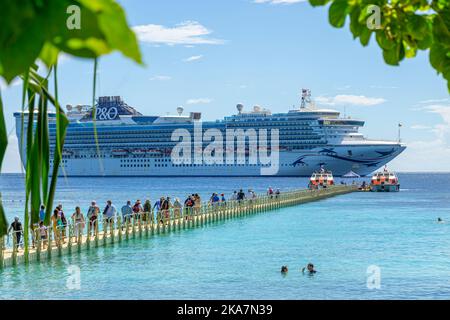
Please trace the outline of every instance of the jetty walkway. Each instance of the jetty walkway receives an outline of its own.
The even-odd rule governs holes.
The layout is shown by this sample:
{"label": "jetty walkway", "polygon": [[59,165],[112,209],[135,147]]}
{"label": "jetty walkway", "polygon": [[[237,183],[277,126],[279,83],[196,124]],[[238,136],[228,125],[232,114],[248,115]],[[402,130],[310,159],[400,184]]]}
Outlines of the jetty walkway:
{"label": "jetty walkway", "polygon": [[[12,245],[9,249],[5,243],[5,238],[0,238],[0,268],[35,262],[43,261],[86,250],[94,250],[98,247],[112,245],[138,237],[146,237],[199,227],[214,223],[261,213],[323,199],[352,192],[358,191],[358,186],[335,186],[317,190],[303,190],[287,192],[277,195],[260,195],[255,199],[240,201],[229,201],[224,205],[213,206],[205,204],[198,208],[170,209],[170,214],[159,217],[155,216],[153,212],[139,214],[125,221],[119,216],[113,221],[108,222],[104,219],[95,223],[95,230],[88,230],[90,221],[86,221],[86,226],[82,228],[77,228],[70,223],[67,228],[67,233],[64,243],[61,238],[53,239],[55,233],[51,226],[47,230],[48,238],[42,241],[38,230],[36,230],[34,247],[30,247],[26,253],[23,248],[17,247],[15,234],[12,238]],[[79,234],[74,234],[77,229]]]}

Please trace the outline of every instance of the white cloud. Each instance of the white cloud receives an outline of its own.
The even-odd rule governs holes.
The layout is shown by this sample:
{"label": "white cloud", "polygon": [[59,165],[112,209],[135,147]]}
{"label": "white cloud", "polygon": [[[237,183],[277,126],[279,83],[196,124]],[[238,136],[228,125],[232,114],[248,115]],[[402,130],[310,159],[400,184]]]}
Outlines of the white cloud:
{"label": "white cloud", "polygon": [[192,62],[200,60],[203,58],[203,55],[196,55],[182,60],[185,62]]}
{"label": "white cloud", "polygon": [[305,2],[308,0],[255,0],[252,2],[260,4],[263,3],[268,3],[276,5],[277,4],[282,4],[286,5],[303,2]]}
{"label": "white cloud", "polygon": [[[450,163],[448,160],[450,157],[450,104],[430,104],[423,107],[419,110],[440,115],[443,122],[437,124],[433,126],[427,126],[419,125],[411,126],[411,129],[426,129],[431,131],[435,135],[433,139],[429,140],[417,140],[407,143],[407,148],[400,158],[393,161],[395,164],[404,171],[450,171]],[[437,100],[436,99],[432,100],[424,101],[421,103],[434,102]]]}
{"label": "white cloud", "polygon": [[190,99],[186,101],[186,104],[190,105],[201,104],[208,104],[212,102],[213,100],[209,98],[199,98],[195,99]]}
{"label": "white cloud", "polygon": [[170,76],[162,75],[156,75],[152,77],[149,79],[152,81],[168,81],[172,79]]}
{"label": "white cloud", "polygon": [[333,97],[320,96],[315,99],[318,104],[327,105],[329,106],[344,105],[372,106],[377,105],[386,102],[385,98],[380,98],[368,97],[361,95],[337,95]]}
{"label": "white cloud", "polygon": [[428,130],[432,128],[429,126],[417,124],[415,125],[411,125],[410,128],[414,130]]}
{"label": "white cloud", "polygon": [[186,21],[173,27],[164,27],[166,26],[152,24],[136,26],[133,28],[139,40],[146,43],[156,44],[179,45],[191,45],[208,44],[215,45],[224,44],[225,41],[220,39],[216,39],[208,37],[213,32],[196,21]]}

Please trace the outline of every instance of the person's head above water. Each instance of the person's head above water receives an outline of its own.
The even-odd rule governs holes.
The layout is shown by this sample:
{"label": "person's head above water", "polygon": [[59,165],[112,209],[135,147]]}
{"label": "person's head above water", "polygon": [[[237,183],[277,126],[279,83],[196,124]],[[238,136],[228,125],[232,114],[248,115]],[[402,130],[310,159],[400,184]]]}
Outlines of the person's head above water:
{"label": "person's head above water", "polygon": [[288,267],[286,266],[282,266],[281,269],[281,273],[287,273],[288,271]]}
{"label": "person's head above water", "polygon": [[314,273],[317,271],[314,269],[314,265],[312,263],[308,263],[307,268],[307,269],[310,273]]}
{"label": "person's head above water", "polygon": [[442,222],[442,220],[439,216],[438,221],[438,222]]}

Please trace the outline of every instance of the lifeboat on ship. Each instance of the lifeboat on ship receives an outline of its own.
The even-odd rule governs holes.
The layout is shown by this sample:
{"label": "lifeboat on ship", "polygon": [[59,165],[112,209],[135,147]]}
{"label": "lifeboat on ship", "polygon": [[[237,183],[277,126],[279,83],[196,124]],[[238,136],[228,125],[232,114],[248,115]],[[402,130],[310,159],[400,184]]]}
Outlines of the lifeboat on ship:
{"label": "lifeboat on ship", "polygon": [[374,192],[400,192],[400,185],[399,180],[397,176],[394,172],[390,172],[385,168],[383,172],[378,172],[373,175],[370,186],[370,190]]}
{"label": "lifeboat on ship", "polygon": [[135,156],[145,156],[147,152],[147,150],[143,149],[134,149],[133,151],[132,149],[132,154]]}
{"label": "lifeboat on ship", "polygon": [[113,149],[111,153],[114,157],[118,157],[127,156],[128,154],[128,150],[124,149],[115,149],[114,150]]}
{"label": "lifeboat on ship", "polygon": [[330,187],[335,185],[333,175],[331,171],[327,171],[327,170],[322,169],[319,171],[317,171],[313,173],[310,179],[309,183],[308,188],[312,190],[317,190],[317,189]]}

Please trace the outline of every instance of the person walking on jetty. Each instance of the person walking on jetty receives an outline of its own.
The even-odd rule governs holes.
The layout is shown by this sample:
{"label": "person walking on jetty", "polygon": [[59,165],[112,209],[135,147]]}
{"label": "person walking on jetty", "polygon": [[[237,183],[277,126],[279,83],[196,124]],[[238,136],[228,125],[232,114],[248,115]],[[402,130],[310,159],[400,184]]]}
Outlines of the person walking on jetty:
{"label": "person walking on jetty", "polygon": [[246,195],[246,198],[251,205],[253,202],[254,194],[252,190],[250,189],[248,189],[248,191]]}
{"label": "person walking on jetty", "polygon": [[156,212],[156,219],[157,223],[160,223],[160,214],[161,206],[163,199],[164,198],[159,198],[155,203],[153,207],[153,211]]}
{"label": "person walking on jetty", "polygon": [[280,189],[276,189],[275,195],[276,199],[278,199],[280,195],[281,194]]}
{"label": "person walking on jetty", "polygon": [[195,194],[194,197],[194,212],[197,216],[200,212],[201,208],[201,196],[200,198],[199,194]]}
{"label": "person walking on jetty", "polygon": [[213,193],[210,199],[210,205],[214,208],[218,207],[220,202],[220,198],[217,193]]}
{"label": "person walking on jetty", "polygon": [[160,223],[164,224],[165,223],[167,222],[169,214],[169,200],[164,197],[162,197],[160,203]]}
{"label": "person walking on jetty", "polygon": [[114,221],[116,217],[117,213],[117,210],[115,206],[113,205],[111,200],[108,200],[103,212],[103,217],[105,222],[104,225],[104,234],[106,234],[108,227],[109,224],[110,232],[112,232]]}
{"label": "person walking on jetty", "polygon": [[185,209],[185,214],[186,220],[190,220],[193,212],[192,213],[193,209],[194,203],[193,195],[189,195],[186,199],[184,203]]}
{"label": "person walking on jetty", "polygon": [[48,240],[48,228],[44,225],[44,221],[40,221],[39,226],[39,233],[41,241],[43,245],[43,249],[46,249],[47,244]]}
{"label": "person walking on jetty", "polygon": [[129,199],[126,204],[123,207],[122,205],[121,211],[123,224],[122,229],[130,223],[132,215],[133,215],[133,209],[131,205],[131,201]]}
{"label": "person walking on jetty", "polygon": [[65,214],[63,210],[63,205],[61,204],[60,203],[57,207],[57,208],[59,211],[61,218],[61,220],[62,224],[60,228],[61,230],[61,234],[63,242],[64,244],[65,240],[66,234],[66,229],[68,225],[67,218],[66,220]]}
{"label": "person walking on jetty", "polygon": [[20,221],[18,216],[16,216],[10,226],[8,230],[8,235],[11,231],[12,229],[13,233],[12,236],[15,237],[16,241],[16,249],[18,249],[20,244],[22,233],[23,233],[22,224]]}
{"label": "person walking on jetty", "polygon": [[175,198],[174,205],[173,203],[174,211],[175,218],[179,218],[181,217],[182,205],[179,198]]}
{"label": "person walking on jetty", "polygon": [[133,216],[135,220],[136,221],[140,221],[141,215],[144,211],[143,207],[140,200],[138,198],[135,203],[132,209],[133,209]]}
{"label": "person walking on jetty", "polygon": [[39,221],[44,221],[45,219],[45,205],[41,205],[39,213]]}
{"label": "person walking on jetty", "polygon": [[153,223],[152,208],[152,207],[150,199],[147,199],[144,204],[143,207],[144,214],[143,217],[143,221],[147,221],[147,219],[151,219],[148,221],[152,221]]}
{"label": "person walking on jetty", "polygon": [[273,187],[269,187],[267,193],[267,194],[272,200],[274,193],[274,192],[272,188]]}
{"label": "person walking on jetty", "polygon": [[87,214],[87,218],[89,222],[88,233],[89,237],[91,234],[91,230],[93,234],[97,234],[98,228],[98,217],[100,212],[100,208],[96,205],[96,201],[91,201],[91,205],[88,209]]}
{"label": "person walking on jetty", "polygon": [[76,241],[78,241],[80,236],[82,237],[83,232],[85,225],[85,219],[83,214],[81,211],[80,207],[76,206],[75,211],[71,216],[73,225],[74,225],[74,232]]}
{"label": "person walking on jetty", "polygon": [[237,200],[239,203],[240,205],[245,199],[245,194],[241,188],[237,195]]}
{"label": "person walking on jetty", "polygon": [[170,221],[171,217],[171,213],[173,210],[173,206],[174,208],[172,201],[170,197],[167,197],[166,200],[166,204],[167,210],[166,208],[165,215],[166,221]]}
{"label": "person walking on jetty", "polygon": [[63,222],[62,224],[61,214],[59,210],[57,209],[55,209],[51,218],[55,242],[59,245],[61,241],[62,240],[64,244],[64,239],[62,239],[61,233]]}
{"label": "person walking on jetty", "polygon": [[222,206],[226,206],[227,204],[227,203],[224,193],[221,194],[220,205]]}

